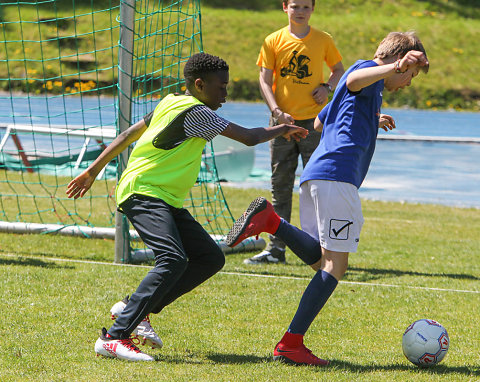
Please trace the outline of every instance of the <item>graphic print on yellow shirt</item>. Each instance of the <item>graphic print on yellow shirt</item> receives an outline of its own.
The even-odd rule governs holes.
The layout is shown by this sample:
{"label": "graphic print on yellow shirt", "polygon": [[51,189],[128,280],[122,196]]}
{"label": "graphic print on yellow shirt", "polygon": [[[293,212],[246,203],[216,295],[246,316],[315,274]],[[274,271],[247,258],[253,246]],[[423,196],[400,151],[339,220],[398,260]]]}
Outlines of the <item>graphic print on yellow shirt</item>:
{"label": "graphic print on yellow shirt", "polygon": [[309,69],[308,65],[311,60],[308,56],[301,54],[300,53],[297,57],[298,51],[294,50],[293,55],[286,67],[282,67],[280,73],[282,77],[290,76],[294,76],[298,79],[303,79],[303,78],[311,76],[312,74]]}

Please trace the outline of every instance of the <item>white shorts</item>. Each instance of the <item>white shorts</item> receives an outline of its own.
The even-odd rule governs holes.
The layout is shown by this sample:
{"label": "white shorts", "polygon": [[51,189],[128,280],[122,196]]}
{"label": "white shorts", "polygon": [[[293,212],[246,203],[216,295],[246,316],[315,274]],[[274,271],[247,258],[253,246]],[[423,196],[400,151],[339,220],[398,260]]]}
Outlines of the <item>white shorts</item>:
{"label": "white shorts", "polygon": [[342,182],[323,180],[312,180],[302,183],[300,189],[300,219],[302,230],[308,233],[319,240],[322,247],[328,250],[339,252],[356,252],[358,246],[360,234],[364,221],[361,208],[361,202],[359,197],[358,190],[354,185]]}

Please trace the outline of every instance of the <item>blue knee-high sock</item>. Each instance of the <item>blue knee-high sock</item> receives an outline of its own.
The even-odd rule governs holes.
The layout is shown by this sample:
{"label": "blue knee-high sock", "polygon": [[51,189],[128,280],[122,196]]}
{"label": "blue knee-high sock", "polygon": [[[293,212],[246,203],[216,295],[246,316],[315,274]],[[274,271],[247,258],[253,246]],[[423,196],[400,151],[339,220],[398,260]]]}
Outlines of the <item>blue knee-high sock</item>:
{"label": "blue knee-high sock", "polygon": [[332,275],[327,272],[321,270],[316,273],[307,287],[302,297],[296,313],[288,329],[288,332],[298,334],[305,334],[309,327],[337,286],[338,282]]}
{"label": "blue knee-high sock", "polygon": [[307,233],[292,225],[283,219],[281,219],[281,223],[274,235],[279,238],[302,260],[309,265],[316,263],[321,257],[321,247],[318,240]]}

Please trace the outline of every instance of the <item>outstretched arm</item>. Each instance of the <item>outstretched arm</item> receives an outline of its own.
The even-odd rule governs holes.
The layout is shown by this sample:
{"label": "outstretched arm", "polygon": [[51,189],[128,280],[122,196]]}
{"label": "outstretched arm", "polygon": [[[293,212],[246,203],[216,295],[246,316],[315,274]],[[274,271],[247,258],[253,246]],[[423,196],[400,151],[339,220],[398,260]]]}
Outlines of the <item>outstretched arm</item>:
{"label": "outstretched arm", "polygon": [[139,139],[147,127],[143,119],[141,121],[133,125],[116,137],[112,142],[88,168],[69,183],[67,187],[66,193],[69,198],[76,198],[83,197],[85,194],[91,187],[100,171],[112,160],[119,155],[131,144]]}
{"label": "outstretched arm", "polygon": [[221,134],[227,137],[240,142],[248,146],[253,146],[257,144],[265,142],[278,136],[282,136],[288,140],[292,138],[298,141],[308,135],[308,130],[294,125],[282,124],[270,127],[246,128],[233,123],[230,123],[227,127]]}
{"label": "outstretched arm", "polygon": [[386,78],[394,74],[394,63],[389,64],[359,69],[352,72],[348,75],[346,83],[348,89],[352,92],[358,92],[364,88],[376,82]]}

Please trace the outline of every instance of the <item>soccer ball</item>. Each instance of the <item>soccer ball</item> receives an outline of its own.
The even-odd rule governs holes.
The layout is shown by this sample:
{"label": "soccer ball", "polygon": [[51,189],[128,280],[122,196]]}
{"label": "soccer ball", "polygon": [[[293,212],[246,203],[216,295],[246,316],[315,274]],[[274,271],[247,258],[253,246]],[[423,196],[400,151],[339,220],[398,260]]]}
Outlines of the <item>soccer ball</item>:
{"label": "soccer ball", "polygon": [[420,319],[408,326],[403,335],[402,346],[403,352],[407,359],[416,365],[421,366],[432,366],[439,363],[445,356],[449,347],[449,337],[445,328],[439,323],[430,319]]}

